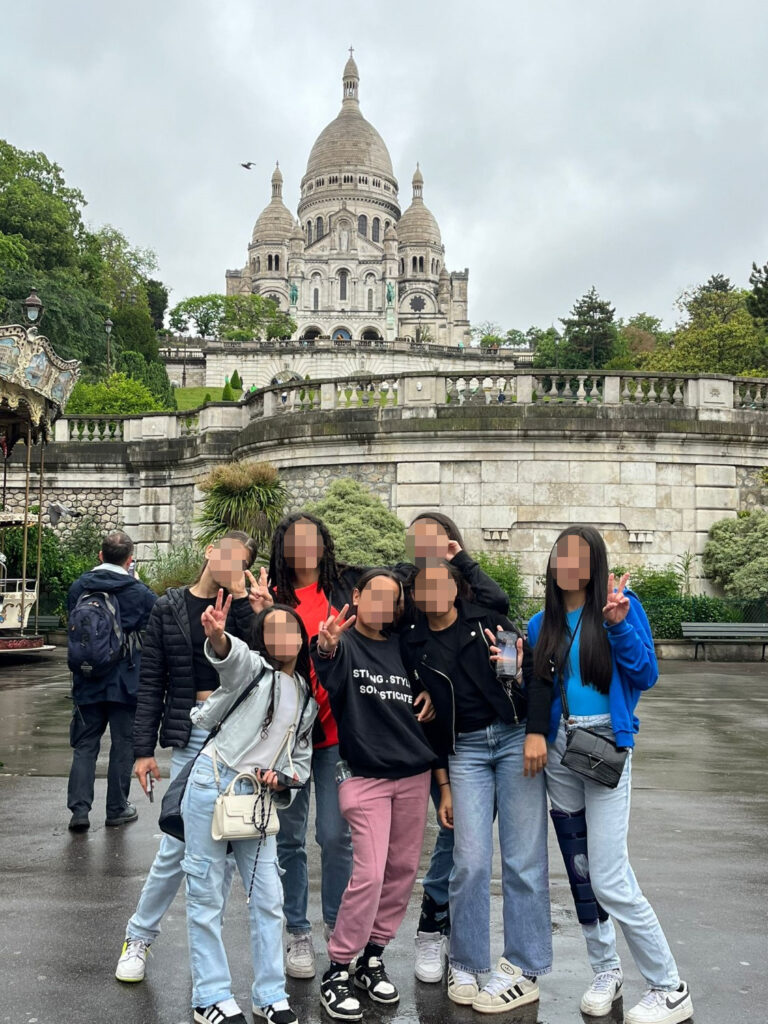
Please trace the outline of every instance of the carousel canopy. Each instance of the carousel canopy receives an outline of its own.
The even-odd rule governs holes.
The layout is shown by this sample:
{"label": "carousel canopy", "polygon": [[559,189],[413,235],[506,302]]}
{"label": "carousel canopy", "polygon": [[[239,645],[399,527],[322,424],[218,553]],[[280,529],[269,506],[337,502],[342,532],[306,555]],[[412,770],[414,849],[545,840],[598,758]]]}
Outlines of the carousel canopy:
{"label": "carousel canopy", "polygon": [[19,325],[0,326],[0,431],[4,436],[6,458],[16,441],[27,436],[28,429],[35,443],[40,437],[47,439],[51,431],[51,426],[61,413],[79,376],[79,361],[66,361],[57,356],[51,347],[48,339]]}

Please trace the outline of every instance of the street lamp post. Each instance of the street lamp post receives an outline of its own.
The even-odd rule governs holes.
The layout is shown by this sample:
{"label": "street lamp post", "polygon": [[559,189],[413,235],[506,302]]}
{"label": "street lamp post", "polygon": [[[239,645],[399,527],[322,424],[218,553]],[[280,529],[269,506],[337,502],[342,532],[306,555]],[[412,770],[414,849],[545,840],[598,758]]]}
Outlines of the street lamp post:
{"label": "street lamp post", "polygon": [[105,322],[104,328],[107,336],[107,376],[111,376],[111,334],[113,326],[113,322],[108,318]]}
{"label": "street lamp post", "polygon": [[28,330],[33,334],[37,334],[37,326],[41,319],[44,311],[44,306],[35,289],[32,289],[29,295],[22,304],[27,319],[31,326]]}

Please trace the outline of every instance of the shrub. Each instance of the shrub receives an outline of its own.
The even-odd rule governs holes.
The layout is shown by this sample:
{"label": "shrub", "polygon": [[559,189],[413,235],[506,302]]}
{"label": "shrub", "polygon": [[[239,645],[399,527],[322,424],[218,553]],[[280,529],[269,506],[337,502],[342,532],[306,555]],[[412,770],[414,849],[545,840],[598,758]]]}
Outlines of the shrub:
{"label": "shrub", "polygon": [[130,378],[124,373],[114,373],[104,381],[92,384],[80,381],[75,385],[65,411],[69,415],[125,415],[138,413],[162,411],[161,403],[143,382]]}
{"label": "shrub", "polygon": [[637,595],[643,603],[650,600],[673,599],[681,596],[682,588],[682,582],[679,569],[674,564],[661,567],[648,566],[626,569],[630,574],[629,586]]}
{"label": "shrub", "polygon": [[385,503],[364,486],[350,478],[343,478],[333,482],[328,488],[324,498],[317,502],[306,506],[307,510],[323,520],[332,534],[339,559],[359,566],[372,566],[396,563],[405,559],[405,527],[396,515],[389,510]]}
{"label": "shrub", "polygon": [[509,617],[514,620],[523,620],[531,617],[526,613],[528,609],[528,597],[519,566],[519,560],[514,556],[500,552],[491,554],[484,552],[480,552],[473,555],[481,569],[500,586],[509,598],[510,604]]}
{"label": "shrub", "polygon": [[227,379],[224,386],[222,393],[222,401],[234,401],[235,397],[232,386],[229,380]]}
{"label": "shrub", "polygon": [[202,509],[196,520],[202,528],[197,539],[204,546],[214,541],[231,529],[244,531],[255,539],[262,550],[266,550],[276,526],[283,515],[287,496],[285,484],[280,480],[278,472],[271,464],[264,462],[233,462],[216,467],[197,484],[205,494]]}
{"label": "shrub", "polygon": [[235,369],[231,377],[230,382],[231,386],[233,390],[242,390],[242,386],[243,387],[241,378],[237,369]]}
{"label": "shrub", "polygon": [[705,573],[724,588],[726,594],[732,597],[745,599],[768,596],[768,512],[757,509],[748,512],[743,512],[735,519],[725,519],[715,523],[710,530],[702,561]]}
{"label": "shrub", "polygon": [[161,553],[156,545],[152,562],[147,566],[139,566],[139,574],[157,595],[163,595],[170,587],[179,587],[192,584],[198,578],[204,559],[203,546],[195,542],[183,545],[176,545]]}

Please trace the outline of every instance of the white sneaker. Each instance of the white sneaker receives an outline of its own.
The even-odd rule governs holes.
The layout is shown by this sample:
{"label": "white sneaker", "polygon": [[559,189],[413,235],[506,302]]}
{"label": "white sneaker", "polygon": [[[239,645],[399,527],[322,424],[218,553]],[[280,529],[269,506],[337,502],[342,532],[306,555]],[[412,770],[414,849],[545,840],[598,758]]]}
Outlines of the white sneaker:
{"label": "white sneaker", "polygon": [[301,979],[313,978],[316,972],[315,953],[311,933],[298,935],[289,934],[285,955],[285,971],[288,976]]}
{"label": "white sneaker", "polygon": [[474,974],[459,969],[449,964],[448,971],[448,985],[447,990],[449,999],[460,1005],[472,1005],[479,992],[477,978]]}
{"label": "white sneaker", "polygon": [[626,1024],[680,1024],[693,1016],[693,1006],[688,987],[685,982],[681,982],[677,989],[670,991],[649,988],[639,1002],[626,1013],[625,1018]]}
{"label": "white sneaker", "polygon": [[415,975],[418,980],[427,983],[439,983],[443,979],[444,968],[448,954],[448,937],[439,932],[432,933],[418,931],[415,940],[416,950]]}
{"label": "white sneaker", "polygon": [[617,968],[595,974],[591,986],[584,994],[581,1000],[580,1009],[584,1014],[592,1016],[603,1016],[609,1013],[612,1005],[620,996],[622,991],[623,975],[621,968]]}
{"label": "white sneaker", "polygon": [[115,976],[119,981],[129,983],[136,983],[144,980],[146,967],[146,961],[151,944],[139,939],[125,939],[115,972]]}
{"label": "white sneaker", "polygon": [[539,987],[537,983],[525,977],[520,969],[502,957],[488,980],[472,1003],[472,1008],[481,1013],[502,1013],[539,1000]]}

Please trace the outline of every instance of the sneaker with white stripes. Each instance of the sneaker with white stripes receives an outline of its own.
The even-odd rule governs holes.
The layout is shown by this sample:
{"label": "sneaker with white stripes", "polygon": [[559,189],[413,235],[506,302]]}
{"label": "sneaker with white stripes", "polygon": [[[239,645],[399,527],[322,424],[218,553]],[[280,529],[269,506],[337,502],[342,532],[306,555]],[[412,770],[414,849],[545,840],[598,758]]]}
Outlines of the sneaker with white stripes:
{"label": "sneaker with white stripes", "polygon": [[206,1007],[195,1007],[193,1016],[194,1024],[247,1024],[246,1019],[233,997]]}
{"label": "sneaker with white stripes", "polygon": [[481,1013],[502,1013],[539,1000],[539,987],[537,982],[525,977],[520,969],[502,957],[488,980],[472,1003],[472,1008]]}
{"label": "sneaker with white stripes", "polygon": [[589,1016],[603,1016],[609,1013],[612,1005],[621,995],[622,991],[623,975],[621,968],[617,968],[596,973],[590,987],[584,994],[581,1000],[580,1008],[583,1013]]}
{"label": "sneaker with white stripes", "polygon": [[150,944],[142,940],[126,938],[123,945],[121,954],[115,972],[115,976],[119,981],[127,983],[137,983],[145,979],[146,962],[150,947]]}
{"label": "sneaker with white stripes", "polygon": [[285,952],[285,970],[287,975],[292,978],[303,979],[313,978],[316,973],[316,960],[311,932],[303,934],[289,934],[288,941]]}
{"label": "sneaker with white stripes", "polygon": [[284,999],[273,1004],[262,1006],[252,1005],[252,1010],[254,1017],[258,1017],[265,1018],[271,1024],[298,1024],[298,1018],[291,1008],[287,999]]}
{"label": "sneaker with white stripes", "polygon": [[479,992],[477,977],[473,974],[449,964],[447,993],[450,1000],[459,1005],[472,1005]]}
{"label": "sneaker with white stripes", "polygon": [[344,970],[326,972],[323,976],[320,993],[321,1002],[327,1014],[334,1019],[341,1020],[357,1021],[362,1019],[362,1012],[361,1005],[350,985],[350,976],[348,971]]}
{"label": "sneaker with white stripes", "polygon": [[418,931],[415,941],[416,950],[415,975],[418,980],[427,983],[437,983],[442,980],[448,953],[448,937],[440,932],[424,932]]}
{"label": "sneaker with white stripes", "polygon": [[688,987],[685,982],[680,982],[678,988],[672,991],[649,988],[639,1002],[626,1013],[625,1020],[626,1024],[681,1024],[693,1016],[693,1006]]}

